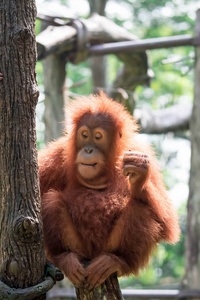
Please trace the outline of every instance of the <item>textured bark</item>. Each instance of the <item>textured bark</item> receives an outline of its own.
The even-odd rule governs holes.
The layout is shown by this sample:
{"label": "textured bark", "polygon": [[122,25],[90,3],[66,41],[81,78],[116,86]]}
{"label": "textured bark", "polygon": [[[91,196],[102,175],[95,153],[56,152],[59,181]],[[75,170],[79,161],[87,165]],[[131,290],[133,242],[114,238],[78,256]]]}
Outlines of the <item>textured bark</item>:
{"label": "textured bark", "polygon": [[[186,276],[185,285],[191,288],[199,288],[200,284],[200,179],[200,157],[199,153],[200,145],[200,130],[199,132],[200,124],[200,97],[199,99],[200,91],[200,47],[196,47],[195,70],[195,77],[194,100],[193,109],[191,121],[191,166],[189,187],[190,187],[188,206],[187,234],[186,255]],[[196,23],[195,36],[200,38],[200,9],[197,12],[197,19]]]}
{"label": "textured bark", "polygon": [[[0,83],[0,198],[0,280],[12,288],[16,288],[23,289],[37,284],[42,281],[44,276],[45,256],[43,250],[41,218],[40,213],[40,198],[38,177],[37,156],[35,126],[35,108],[38,97],[35,69],[36,61],[35,26],[36,8],[34,0],[2,0],[0,10],[0,64],[3,75],[3,79]],[[45,299],[45,296],[41,296],[34,299]],[[4,292],[1,288],[0,295]]]}
{"label": "textured bark", "polygon": [[48,277],[43,282],[28,288],[22,289],[18,288],[18,289],[11,288],[7,285],[0,281],[0,299],[3,300],[32,300],[41,299],[39,300],[45,299],[45,298],[44,294],[50,290],[48,289],[51,289],[55,283],[53,279],[54,278]]}
{"label": "textured bark", "polygon": [[123,300],[122,294],[120,288],[119,289],[119,284],[117,278],[118,277],[114,274],[113,274],[103,283],[102,283],[100,287],[90,290],[82,288],[83,289],[76,289],[77,299],[80,300]]}

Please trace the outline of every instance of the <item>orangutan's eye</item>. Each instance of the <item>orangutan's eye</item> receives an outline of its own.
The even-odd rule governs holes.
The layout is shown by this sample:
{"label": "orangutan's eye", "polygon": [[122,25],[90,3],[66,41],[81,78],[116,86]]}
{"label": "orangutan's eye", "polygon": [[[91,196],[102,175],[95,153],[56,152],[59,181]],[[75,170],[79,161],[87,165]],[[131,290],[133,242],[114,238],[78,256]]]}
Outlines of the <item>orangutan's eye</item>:
{"label": "orangutan's eye", "polygon": [[95,134],[95,138],[96,140],[100,140],[103,136],[101,132],[96,132]]}
{"label": "orangutan's eye", "polygon": [[82,137],[85,139],[87,139],[89,135],[87,131],[85,129],[82,133]]}

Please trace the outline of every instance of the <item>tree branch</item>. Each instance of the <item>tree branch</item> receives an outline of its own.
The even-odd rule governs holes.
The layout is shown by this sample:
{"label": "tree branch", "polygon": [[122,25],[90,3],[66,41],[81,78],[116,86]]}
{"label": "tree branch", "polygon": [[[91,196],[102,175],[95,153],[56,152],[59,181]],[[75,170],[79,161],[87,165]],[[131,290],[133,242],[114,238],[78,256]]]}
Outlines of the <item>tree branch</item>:
{"label": "tree branch", "polygon": [[44,281],[34,286],[23,289],[17,289],[11,288],[1,281],[0,282],[0,299],[3,300],[31,300],[35,298],[40,296],[40,295],[44,294],[52,288],[55,283],[53,279],[54,278],[48,277]]}
{"label": "tree branch", "polygon": [[185,130],[189,129],[189,124],[191,116],[192,110],[192,105],[188,104],[182,104],[180,105],[175,105],[171,107],[155,111],[151,110],[147,110],[135,109],[134,114],[135,119],[137,120],[141,127],[141,132],[151,134],[157,134],[166,133],[170,131]]}
{"label": "tree branch", "polygon": [[86,288],[76,288],[76,292],[77,298],[79,300],[83,300],[90,299],[97,300],[101,299],[110,300],[108,299],[117,300],[123,300],[122,294],[120,289],[118,280],[116,274],[113,274],[104,281],[100,286],[91,290],[89,290]]}
{"label": "tree branch", "polygon": [[[40,33],[37,37],[38,60],[43,59],[52,53],[57,54],[63,54],[74,63],[78,63],[85,60],[88,56],[87,47],[88,42],[91,45],[106,43],[131,40],[137,40],[136,36],[104,17],[97,14],[95,14],[87,20],[83,19],[74,20],[67,25],[63,26],[50,26],[45,30]],[[118,57],[126,64],[128,63],[129,67],[136,76],[141,75],[145,75],[147,71],[147,56],[145,51],[139,51],[133,55],[131,63],[129,58],[131,54],[118,54]],[[135,64],[132,68],[130,67],[134,60],[138,70],[143,70],[140,72],[135,72]]]}
{"label": "tree branch", "polygon": [[[124,29],[105,17],[101,16],[97,14],[93,14],[89,19],[77,19],[70,22],[67,25],[58,27],[54,26],[50,26],[45,30],[40,33],[37,37],[38,59],[42,59],[53,53],[55,54],[62,55],[72,62],[76,64],[87,59],[89,55],[87,45],[95,45],[123,41],[134,41],[138,39],[136,36]],[[129,111],[132,113],[135,105],[133,90],[139,85],[149,85],[150,75],[148,68],[148,59],[146,51],[136,51],[138,52],[126,53],[118,53],[116,54],[119,60],[123,61],[123,66],[119,69],[115,80],[111,88],[105,90],[110,96],[122,102],[127,106]],[[118,89],[131,91],[125,101]],[[105,83],[103,87],[100,81],[100,88],[105,88]]]}

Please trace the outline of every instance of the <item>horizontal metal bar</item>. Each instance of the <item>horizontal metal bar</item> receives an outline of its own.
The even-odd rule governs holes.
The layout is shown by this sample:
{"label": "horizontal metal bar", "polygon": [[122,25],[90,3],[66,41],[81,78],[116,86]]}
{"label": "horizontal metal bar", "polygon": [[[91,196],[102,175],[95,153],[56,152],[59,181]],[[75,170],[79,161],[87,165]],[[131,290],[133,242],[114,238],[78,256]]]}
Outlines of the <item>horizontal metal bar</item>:
{"label": "horizontal metal bar", "polygon": [[200,39],[194,38],[190,35],[179,35],[177,36],[163,37],[148,39],[138,40],[132,41],[128,41],[109,43],[97,45],[94,45],[88,48],[88,51],[89,55],[100,55],[130,51],[139,51],[151,49],[167,48],[171,47],[184,46],[195,46],[200,45]]}
{"label": "horizontal metal bar", "polygon": [[123,289],[122,292],[123,296],[125,299],[130,297],[133,298],[147,299],[151,298],[158,299],[165,299],[178,298],[180,291],[178,290],[147,290],[127,289]]}
{"label": "horizontal metal bar", "polygon": [[126,289],[122,290],[123,297],[126,299],[127,298],[150,299],[148,298],[161,299],[174,299],[193,298],[200,298],[200,291],[199,289],[187,290],[148,290],[142,289],[144,290],[130,289]]}
{"label": "horizontal metal bar", "polygon": [[[122,289],[122,294],[124,298],[125,299],[130,298],[135,299],[133,298],[142,299],[148,299],[152,298],[157,299],[173,299],[194,298],[200,298],[200,291],[199,289],[187,290],[149,290],[142,289],[144,290],[138,289]],[[68,288],[58,288],[52,290],[48,292],[48,299],[60,298],[62,299],[71,298],[76,298],[75,291],[74,289]]]}

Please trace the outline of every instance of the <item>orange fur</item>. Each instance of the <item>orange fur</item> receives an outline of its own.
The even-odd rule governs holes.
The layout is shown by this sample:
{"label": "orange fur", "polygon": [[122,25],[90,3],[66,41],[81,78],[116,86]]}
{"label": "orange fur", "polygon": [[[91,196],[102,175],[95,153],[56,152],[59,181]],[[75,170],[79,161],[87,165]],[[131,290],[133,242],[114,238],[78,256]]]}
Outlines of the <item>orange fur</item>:
{"label": "orange fur", "polygon": [[[112,272],[117,271],[119,275],[138,274],[139,270],[147,266],[150,256],[160,240],[175,244],[179,237],[179,231],[177,215],[171,202],[168,198],[152,149],[137,140],[137,124],[122,105],[108,98],[102,92],[100,96],[81,97],[71,103],[67,112],[71,122],[67,135],[52,143],[44,150],[39,153],[39,164],[45,244],[47,256],[64,271],[76,286],[82,277],[82,270],[80,266],[74,269],[80,270],[72,274],[69,270],[73,263],[70,252],[81,262],[85,260],[93,261],[86,270],[84,275],[88,280],[91,287],[100,283]],[[114,141],[107,156],[108,187],[102,190],[94,190],[83,186],[77,181],[75,164],[76,154],[76,134],[79,122],[85,113],[102,115],[111,121],[113,128]],[[130,150],[142,152],[148,155],[150,163],[148,174],[144,180],[141,192],[136,197],[134,192],[132,193],[128,179],[122,174],[123,153]],[[95,275],[96,281],[91,277],[98,265],[104,274]],[[69,265],[64,265],[63,261],[69,261]]]}

